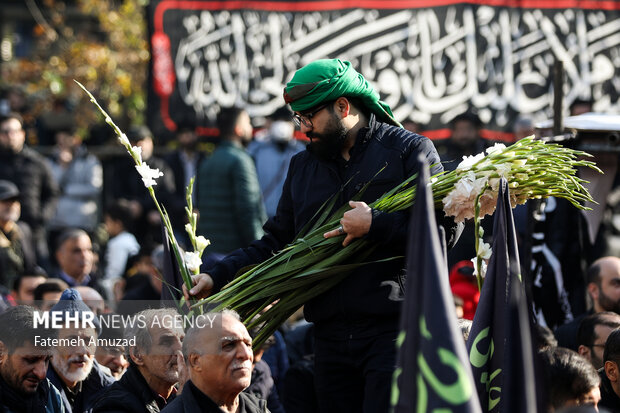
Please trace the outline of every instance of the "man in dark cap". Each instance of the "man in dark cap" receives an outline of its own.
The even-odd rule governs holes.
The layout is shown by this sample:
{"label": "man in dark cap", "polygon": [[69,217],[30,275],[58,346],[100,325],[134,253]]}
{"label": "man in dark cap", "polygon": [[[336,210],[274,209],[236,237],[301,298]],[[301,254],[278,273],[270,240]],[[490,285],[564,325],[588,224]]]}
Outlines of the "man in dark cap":
{"label": "man in dark cap", "polygon": [[19,200],[20,192],[15,184],[9,181],[4,180],[0,180],[0,288],[4,287],[8,291],[13,285],[13,281],[19,276],[23,274],[34,272],[36,268],[36,260],[35,249],[30,228],[26,223],[19,221],[21,212],[21,204]]}
{"label": "man in dark cap", "polygon": [[[431,176],[443,170],[437,153],[430,139],[405,130],[394,118],[388,105],[380,101],[378,93],[348,62],[337,59],[314,61],[298,70],[285,88],[284,97],[294,112],[294,120],[311,141],[306,150],[293,157],[275,216],[264,225],[265,236],[247,248],[235,251],[204,274],[194,277],[196,285],[190,292],[200,296],[218,290],[244,266],[263,261],[292,241],[326,201],[336,194],[340,196],[338,207],[348,202],[351,209],[344,214],[340,227],[326,233],[325,237],[342,237],[344,246],[361,237],[378,244],[376,251],[368,258],[369,262],[405,254],[409,211],[386,213],[372,209],[367,205],[418,171],[420,154],[431,167]],[[338,285],[306,303],[304,310],[306,319],[315,323],[315,370],[319,407],[322,412],[365,411],[387,412],[396,355],[395,349],[402,296],[401,288],[404,260],[399,259],[388,262],[362,265]],[[456,239],[458,226],[441,211],[437,211],[439,223],[445,228],[449,246]],[[349,201],[368,184],[359,202]]]}
{"label": "man in dark cap", "polygon": [[[58,303],[50,309],[50,320],[56,319],[62,322],[63,328],[58,329],[57,334],[58,345],[54,346],[52,353],[51,366],[48,370],[47,377],[60,391],[66,411],[76,413],[89,412],[92,408],[101,391],[109,386],[115,381],[112,377],[105,374],[95,359],[96,342],[101,328],[97,318],[83,301],[79,293],[74,289],[67,289],[63,293]],[[77,323],[72,321],[77,319]]]}

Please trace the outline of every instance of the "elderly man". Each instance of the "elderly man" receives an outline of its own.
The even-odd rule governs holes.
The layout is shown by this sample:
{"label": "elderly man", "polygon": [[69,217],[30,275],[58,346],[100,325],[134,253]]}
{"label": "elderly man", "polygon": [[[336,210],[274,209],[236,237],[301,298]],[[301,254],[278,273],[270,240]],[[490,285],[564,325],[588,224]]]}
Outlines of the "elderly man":
{"label": "elderly man", "polygon": [[164,322],[179,316],[173,309],[149,309],[137,313],[134,317],[134,321],[140,320],[144,322],[129,323],[124,336],[129,340],[135,339],[135,346],[130,347],[127,352],[130,362],[130,366],[120,380],[109,388],[96,403],[93,412],[110,412],[149,413],[158,412],[170,401],[174,398],[176,392],[175,386],[184,376],[184,366],[181,350],[181,345],[184,335],[182,327],[176,323]]}
{"label": "elderly man", "polygon": [[587,290],[593,304],[592,310],[557,328],[554,333],[558,341],[559,346],[568,348],[578,351],[577,338],[577,331],[581,322],[587,315],[607,311],[614,312],[620,314],[620,258],[612,256],[607,256],[598,259],[591,264],[587,271]]}
{"label": "elderly man", "polygon": [[[264,224],[265,236],[248,247],[234,252],[219,262],[204,274],[194,277],[195,286],[189,293],[202,296],[218,290],[230,280],[240,268],[263,261],[292,241],[302,228],[310,222],[322,205],[336,193],[343,204],[352,199],[362,188],[367,187],[359,202],[349,202],[350,210],[344,214],[340,227],[326,233],[325,237],[342,237],[344,247],[357,238],[363,237],[378,246],[367,262],[405,254],[409,211],[387,213],[372,209],[367,205],[418,171],[420,154],[425,157],[433,175],[443,170],[433,143],[429,139],[403,129],[393,117],[389,106],[379,100],[379,96],[361,74],[355,71],[350,62],[333,59],[313,62],[297,71],[285,89],[284,97],[295,113],[294,119],[311,142],[306,149],[292,158],[275,217]],[[401,289],[404,259],[360,266],[344,281],[310,301],[304,306],[305,318],[315,324],[315,372],[320,408],[324,412],[361,411],[384,412],[388,410],[396,354],[394,345],[399,329],[398,323],[402,297]],[[457,233],[457,226],[440,211],[436,214],[445,226],[448,244],[452,245]]]}
{"label": "elderly man", "polygon": [[206,327],[194,326],[188,330],[183,346],[183,351],[189,371],[190,379],[186,384],[181,395],[164,409],[165,413],[200,411],[206,413],[234,412],[239,413],[247,413],[268,412],[265,401],[243,392],[250,384],[251,379],[253,355],[251,337],[235,312],[225,311]]}
{"label": "elderly man", "polygon": [[[73,289],[68,289],[63,292],[60,301],[50,309],[50,320],[55,315],[65,323],[63,328],[59,329],[57,336],[60,345],[54,347],[52,354],[51,367],[46,374],[49,380],[60,390],[65,408],[69,412],[78,413],[89,412],[101,391],[113,383],[114,379],[103,372],[100,366],[94,359],[96,345],[92,342],[98,338],[100,330],[100,325],[97,318],[82,300],[78,292]],[[77,326],[72,322],[70,317],[76,318],[81,322]],[[84,321],[92,318],[92,327]]]}
{"label": "elderly man", "polygon": [[34,328],[34,309],[27,306],[18,306],[9,309],[0,315],[0,412],[42,413],[65,412],[59,393],[46,377],[49,361],[49,346],[35,345],[36,336],[40,336],[45,331],[41,328]]}

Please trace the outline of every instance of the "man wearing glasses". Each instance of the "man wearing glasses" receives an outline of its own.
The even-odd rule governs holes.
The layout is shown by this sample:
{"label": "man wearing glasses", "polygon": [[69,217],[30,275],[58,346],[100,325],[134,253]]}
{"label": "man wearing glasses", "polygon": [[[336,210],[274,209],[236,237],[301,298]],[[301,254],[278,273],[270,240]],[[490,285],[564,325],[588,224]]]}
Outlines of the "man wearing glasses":
{"label": "man wearing glasses", "polygon": [[[338,192],[340,197],[337,207],[348,202],[352,209],[345,214],[339,227],[325,234],[325,238],[343,236],[343,247],[360,236],[375,242],[381,246],[368,258],[368,262],[405,254],[409,212],[385,213],[372,209],[367,205],[418,171],[418,155],[424,155],[433,175],[443,170],[434,146],[428,138],[407,131],[395,120],[388,105],[380,101],[377,93],[361,74],[355,71],[349,62],[332,59],[315,61],[298,70],[285,88],[284,100],[291,105],[296,123],[311,141],[307,148],[292,159],[276,214],[264,227],[266,235],[249,247],[231,254],[205,274],[195,277],[196,286],[191,290],[199,296],[218,290],[243,266],[264,260],[290,242],[326,201]],[[315,324],[315,379],[320,412],[387,412],[396,356],[395,343],[398,331],[399,314],[403,293],[401,288],[404,264],[403,259],[361,266],[340,284],[307,303],[304,310],[306,319]],[[452,244],[458,231],[453,221],[444,218],[443,212],[437,212],[446,231],[448,245]],[[368,184],[360,202],[349,201]]]}

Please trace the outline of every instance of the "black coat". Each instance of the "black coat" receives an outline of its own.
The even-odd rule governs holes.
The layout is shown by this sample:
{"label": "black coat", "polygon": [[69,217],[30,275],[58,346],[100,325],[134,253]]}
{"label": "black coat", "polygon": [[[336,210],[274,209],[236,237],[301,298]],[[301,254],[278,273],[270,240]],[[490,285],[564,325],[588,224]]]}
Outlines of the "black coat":
{"label": "black coat", "polygon": [[[192,381],[188,381],[184,386],[182,394],[177,397],[161,411],[163,413],[222,413],[223,411],[211,400],[193,385]],[[265,400],[260,400],[251,395],[243,392],[239,394],[239,402],[238,413],[269,413]]]}
{"label": "black coat", "polygon": [[[279,203],[276,215],[268,220],[264,227],[265,235],[247,248],[236,250],[206,272],[214,278],[214,289],[218,290],[235,276],[240,268],[263,261],[292,241],[327,200],[339,193],[336,208],[344,205],[367,184],[369,184],[360,200],[369,204],[417,172],[419,155],[424,156],[431,167],[431,176],[443,170],[433,143],[427,138],[397,127],[376,121],[372,114],[368,127],[360,130],[347,163],[340,157],[323,162],[307,149],[292,158]],[[317,336],[339,339],[370,337],[385,332],[397,330],[402,297],[404,258],[387,262],[364,265],[360,267],[338,285],[308,302],[304,308],[306,319],[315,323]],[[380,246],[365,261],[369,262],[406,254],[409,211],[385,213],[373,209],[372,225],[366,237]],[[436,216],[446,231],[448,246],[455,241],[458,226],[441,211]]]}
{"label": "black coat", "polygon": [[161,411],[157,403],[155,394],[148,385],[136,366],[131,365],[120,379],[106,390],[95,403],[93,409],[93,413],[119,413],[123,412],[134,413],[156,413]]}
{"label": "black coat", "polygon": [[19,153],[0,151],[0,179],[11,181],[20,189],[21,219],[28,224],[37,236],[43,229],[44,224],[51,218],[55,212],[57,198],[59,193],[58,187],[52,176],[51,171],[44,158],[32,149],[26,147]]}

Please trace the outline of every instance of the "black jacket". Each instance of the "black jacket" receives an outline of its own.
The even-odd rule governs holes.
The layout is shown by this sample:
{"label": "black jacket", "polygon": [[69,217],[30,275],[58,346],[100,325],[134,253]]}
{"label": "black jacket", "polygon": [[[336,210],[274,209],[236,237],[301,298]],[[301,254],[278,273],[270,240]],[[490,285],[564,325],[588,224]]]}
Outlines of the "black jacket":
{"label": "black jacket", "polygon": [[[223,411],[210,399],[196,388],[190,380],[184,385],[183,392],[162,410],[162,413],[222,413]],[[269,413],[265,400],[260,400],[250,395],[243,392],[239,394],[239,402],[238,413]]]}
{"label": "black jacket", "polygon": [[155,394],[148,385],[137,367],[131,364],[120,380],[111,385],[100,397],[95,403],[93,409],[93,413],[114,413],[118,412],[139,413],[156,413],[160,411]]}
{"label": "black jacket", "polygon": [[607,377],[605,373],[604,368],[599,370],[599,375],[601,379],[600,389],[601,395],[601,399],[598,405],[599,408],[603,407],[604,408],[611,412],[620,412],[620,397],[616,394],[611,386],[611,382]]}
{"label": "black jacket", "polygon": [[55,371],[50,363],[47,373],[47,377],[52,384],[60,391],[62,401],[65,407],[65,411],[69,413],[83,413],[90,412],[93,406],[95,401],[103,391],[115,381],[112,377],[105,374],[101,369],[97,361],[93,360],[93,367],[87,378],[81,383],[82,387],[75,400],[72,406],[67,395],[67,391],[63,381]]}
{"label": "black jacket", "polygon": [[[245,266],[263,261],[292,241],[326,201],[341,190],[337,207],[346,203],[370,182],[361,200],[369,204],[418,171],[418,154],[423,155],[432,167],[431,176],[443,170],[432,142],[427,138],[375,120],[374,114],[367,127],[360,130],[347,162],[339,157],[329,161],[322,161],[306,149],[292,158],[276,215],[264,225],[265,236],[248,247],[234,251],[207,272],[213,277],[216,291],[233,278],[237,270]],[[337,286],[308,302],[305,308],[306,319],[316,324],[316,335],[336,339],[371,336],[387,331],[396,331],[403,292],[404,259],[362,266]],[[366,238],[379,244],[379,248],[365,260],[372,261],[405,254],[409,211],[385,213],[373,209],[372,225]],[[445,219],[442,211],[436,214],[446,230],[449,246],[454,240],[457,228],[452,219]]]}
{"label": "black jacket", "polygon": [[42,156],[27,146],[18,154],[12,152],[0,151],[0,179],[8,180],[14,183],[20,190],[21,218],[24,222],[28,223],[35,234],[42,230],[44,225],[55,214],[56,203],[59,192],[58,187],[53,178],[49,167]]}

